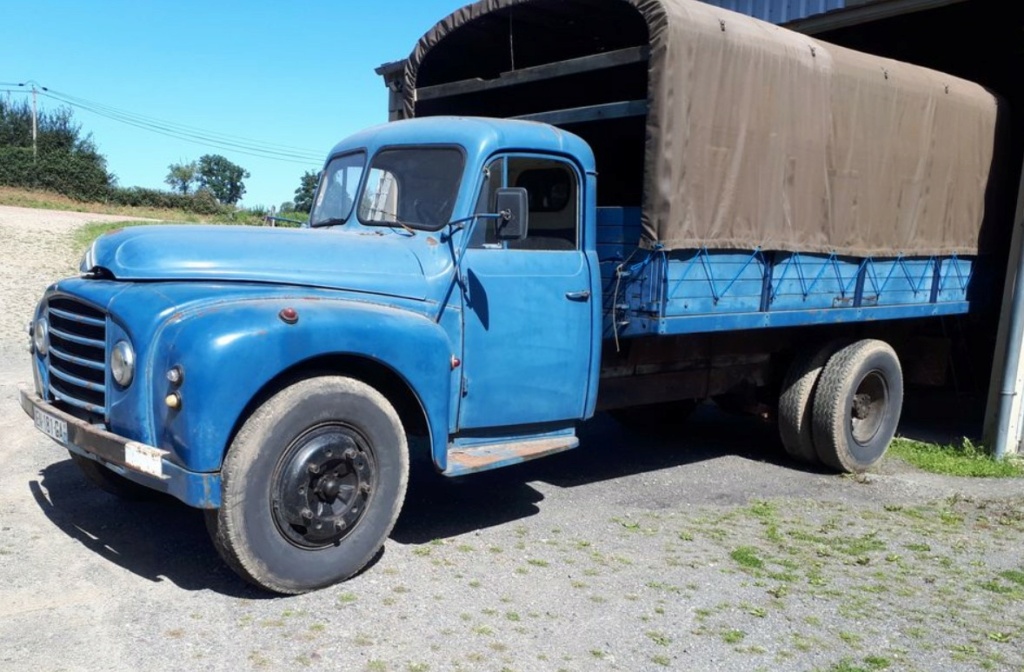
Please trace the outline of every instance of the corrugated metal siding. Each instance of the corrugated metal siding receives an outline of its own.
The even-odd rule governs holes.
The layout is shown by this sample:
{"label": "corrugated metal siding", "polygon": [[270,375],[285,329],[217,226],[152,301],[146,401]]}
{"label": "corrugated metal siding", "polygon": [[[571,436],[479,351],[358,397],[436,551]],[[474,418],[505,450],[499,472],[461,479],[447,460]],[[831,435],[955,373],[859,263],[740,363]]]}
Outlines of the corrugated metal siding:
{"label": "corrugated metal siding", "polygon": [[[838,9],[846,8],[847,0],[703,0],[709,4],[745,14],[777,24],[781,24]],[[849,4],[861,4],[856,1]]]}

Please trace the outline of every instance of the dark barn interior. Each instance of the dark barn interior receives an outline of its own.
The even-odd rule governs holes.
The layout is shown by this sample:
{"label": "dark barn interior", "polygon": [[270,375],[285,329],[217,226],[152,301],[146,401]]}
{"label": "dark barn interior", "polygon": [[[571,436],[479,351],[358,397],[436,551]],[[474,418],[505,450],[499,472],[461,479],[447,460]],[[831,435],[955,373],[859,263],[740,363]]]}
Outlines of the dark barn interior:
{"label": "dark barn interior", "polygon": [[[564,0],[540,0],[495,11],[456,30],[426,56],[418,70],[416,116],[447,114],[523,117],[554,123],[583,137],[595,151],[603,185],[598,195],[600,205],[640,205],[642,200],[647,82],[648,27],[645,18],[632,6],[624,2],[608,2],[595,12],[593,3]],[[559,116],[550,113],[572,110]]]}

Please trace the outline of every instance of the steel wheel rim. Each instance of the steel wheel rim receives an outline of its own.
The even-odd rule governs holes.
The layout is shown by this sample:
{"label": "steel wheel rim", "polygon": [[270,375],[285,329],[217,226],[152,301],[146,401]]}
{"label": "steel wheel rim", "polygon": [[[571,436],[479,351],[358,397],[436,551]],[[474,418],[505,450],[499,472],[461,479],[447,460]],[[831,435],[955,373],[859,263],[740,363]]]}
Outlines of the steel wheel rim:
{"label": "steel wheel rim", "polygon": [[866,446],[874,440],[883,426],[888,415],[889,399],[889,386],[884,376],[877,370],[868,373],[861,379],[851,399],[850,420],[850,433],[854,441],[861,446]]}
{"label": "steel wheel rim", "polygon": [[272,516],[279,533],[293,545],[307,549],[318,549],[336,545],[355,528],[364,517],[376,487],[377,473],[375,457],[369,443],[359,431],[345,423],[326,423],[308,430],[291,442],[275,468],[270,491]]}

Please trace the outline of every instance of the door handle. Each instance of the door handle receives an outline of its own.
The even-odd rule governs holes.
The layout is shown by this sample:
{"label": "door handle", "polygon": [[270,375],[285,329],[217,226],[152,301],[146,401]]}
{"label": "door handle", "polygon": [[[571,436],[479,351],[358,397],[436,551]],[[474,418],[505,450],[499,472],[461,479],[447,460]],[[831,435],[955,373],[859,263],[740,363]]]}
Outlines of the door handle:
{"label": "door handle", "polygon": [[590,290],[582,290],[578,291],[572,291],[566,292],[566,298],[575,301],[587,301],[591,294]]}

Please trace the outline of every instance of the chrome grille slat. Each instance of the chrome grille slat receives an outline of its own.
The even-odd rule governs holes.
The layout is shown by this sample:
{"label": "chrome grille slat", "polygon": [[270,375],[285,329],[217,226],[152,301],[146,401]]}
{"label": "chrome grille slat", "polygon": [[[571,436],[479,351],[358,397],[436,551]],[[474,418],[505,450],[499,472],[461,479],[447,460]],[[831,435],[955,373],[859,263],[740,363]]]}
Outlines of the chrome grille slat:
{"label": "chrome grille slat", "polygon": [[102,414],[106,411],[103,407],[83,401],[62,393],[51,386],[50,391],[54,398],[76,407],[84,409],[97,414]]}
{"label": "chrome grille slat", "polygon": [[84,324],[105,328],[105,320],[94,318],[83,315],[77,315],[73,313],[51,307],[49,310],[50,315],[54,315],[63,318]]}
{"label": "chrome grille slat", "polygon": [[106,368],[103,361],[95,361],[80,357],[75,356],[51,345],[49,352],[51,356],[55,356],[66,361],[97,370],[102,371]]}
{"label": "chrome grille slat", "polygon": [[50,334],[55,335],[65,340],[92,347],[103,349],[105,348],[105,343],[101,341],[96,340],[77,335],[64,330],[60,330],[50,326]]}
{"label": "chrome grille slat", "polygon": [[101,384],[92,382],[79,378],[63,372],[59,369],[51,366],[51,374],[70,384],[98,392],[105,392],[105,387]]}
{"label": "chrome grille slat", "polygon": [[106,317],[102,311],[68,296],[53,296],[48,300],[47,315],[49,321],[50,347],[47,358],[50,373],[48,389],[53,398],[71,406],[96,414],[105,414],[106,408]]}

